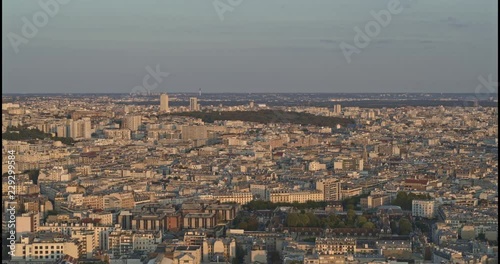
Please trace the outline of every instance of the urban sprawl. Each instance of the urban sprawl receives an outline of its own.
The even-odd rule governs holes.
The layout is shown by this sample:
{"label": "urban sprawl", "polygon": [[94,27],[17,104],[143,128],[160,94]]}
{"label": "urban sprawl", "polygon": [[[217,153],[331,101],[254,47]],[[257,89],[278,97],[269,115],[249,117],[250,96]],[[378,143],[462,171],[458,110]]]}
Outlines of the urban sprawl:
{"label": "urban sprawl", "polygon": [[2,103],[2,175],[3,225],[2,254],[8,263],[193,263],[297,263],[312,264],[335,263],[498,263],[498,108],[478,105],[458,106],[403,106],[370,108],[343,106],[341,101],[330,100],[330,106],[293,105],[281,106],[248,100],[239,104],[200,104],[204,98],[200,91],[181,100],[174,95],[158,94],[151,97],[155,103],[141,102],[141,96],[112,97],[105,95],[81,96],[50,95],[11,97]]}

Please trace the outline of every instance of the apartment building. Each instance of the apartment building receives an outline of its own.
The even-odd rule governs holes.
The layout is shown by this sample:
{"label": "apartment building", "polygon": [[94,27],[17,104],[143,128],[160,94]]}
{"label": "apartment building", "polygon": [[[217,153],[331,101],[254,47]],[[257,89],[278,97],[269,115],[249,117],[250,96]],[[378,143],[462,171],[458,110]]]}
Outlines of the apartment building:
{"label": "apartment building", "polygon": [[364,162],[362,158],[346,157],[339,157],[334,159],[334,170],[337,171],[362,171],[364,168]]}
{"label": "apartment building", "polygon": [[429,219],[433,218],[437,216],[437,207],[435,201],[431,200],[413,200],[412,203],[412,216],[418,217],[429,218]]}
{"label": "apartment building", "polygon": [[15,253],[12,257],[12,261],[44,261],[48,262],[53,261],[65,255],[68,255],[74,258],[79,258],[82,256],[81,245],[77,240],[66,237],[64,237],[57,233],[39,233],[36,235],[30,235],[21,237],[19,242],[15,243]]}
{"label": "apartment building", "polygon": [[16,216],[16,236],[19,237],[23,234],[32,233],[38,232],[40,224],[40,213],[30,212],[29,213],[25,213],[19,216]]}
{"label": "apartment building", "polygon": [[327,237],[325,238],[316,238],[315,250],[318,254],[323,255],[337,255],[354,254],[356,250],[356,239],[352,238],[343,238]]}
{"label": "apartment building", "polygon": [[104,129],[103,131],[105,138],[112,139],[126,140],[130,140],[131,138],[131,130],[127,129]]}
{"label": "apartment building", "polygon": [[68,136],[75,139],[87,139],[91,138],[91,132],[92,134],[91,126],[91,122],[90,118],[86,117],[83,118],[79,120],[74,120],[70,119],[68,120],[69,126],[68,124],[69,133],[67,133]]}
{"label": "apartment building", "polygon": [[388,195],[380,194],[378,195],[371,195],[367,197],[363,198],[360,199],[360,203],[362,208],[366,209],[375,208],[384,205],[389,205],[390,201],[390,197]]}
{"label": "apartment building", "polygon": [[204,139],[208,138],[207,127],[205,126],[197,126],[189,125],[187,126],[182,126],[181,129],[181,135],[182,139],[186,140],[187,139],[194,139],[192,140],[199,139]]}
{"label": "apartment building", "polygon": [[89,229],[74,229],[76,230],[71,230],[71,238],[76,240],[79,241],[81,247],[80,250],[83,256],[90,258],[93,256],[94,251],[98,249],[99,247],[99,241],[97,236],[95,230]]}
{"label": "apartment building", "polygon": [[131,116],[126,116],[122,121],[122,129],[128,129],[131,131],[136,131],[138,130],[142,123],[142,116],[138,115],[129,115]]}
{"label": "apartment building", "polygon": [[254,197],[255,195],[256,199],[258,199],[266,201],[270,200],[269,199],[269,191],[267,185],[261,184],[250,184],[250,191]]}
{"label": "apartment building", "polygon": [[338,201],[342,199],[341,192],[341,183],[338,179],[332,178],[328,178],[330,179],[323,179],[316,181],[316,190],[322,191],[324,198],[325,201]]}
{"label": "apartment building", "polygon": [[234,219],[235,218],[238,211],[238,207],[237,205],[227,204],[210,204],[205,208],[205,212],[211,213],[215,213],[217,218],[217,222],[223,221],[224,222],[230,221]]}
{"label": "apartment building", "polygon": [[134,232],[130,230],[124,230],[118,229],[113,231],[109,235],[108,240],[108,244],[109,252],[113,257],[118,258],[129,253],[133,251],[133,236]]}
{"label": "apartment building", "polygon": [[180,230],[181,228],[182,222],[182,218],[180,213],[170,213],[166,215],[166,229],[169,231],[173,231],[175,232]]}
{"label": "apartment building", "polygon": [[[50,223],[39,226],[39,231],[44,232],[49,232],[58,233],[62,235],[71,236],[71,237],[80,241],[84,238],[88,241],[94,240],[94,243],[91,245],[96,249],[101,249],[105,250],[108,249],[108,241],[109,233],[114,230],[114,227],[108,226],[98,226],[91,223]],[[93,233],[93,238],[91,239],[84,235],[88,232]],[[89,248],[88,243],[85,247]]]}
{"label": "apartment building", "polygon": [[323,164],[317,161],[313,161],[308,164],[308,170],[311,171],[315,171],[326,170],[326,164]]}
{"label": "apartment building", "polygon": [[140,250],[148,252],[153,252],[162,241],[162,231],[135,231],[133,234],[133,249],[136,250]]}
{"label": "apartment building", "polygon": [[433,186],[429,185],[429,180],[425,179],[406,179],[403,184],[403,186],[404,190],[411,191],[424,191],[432,189],[432,187]]}
{"label": "apartment building", "polygon": [[227,194],[214,195],[213,198],[217,200],[221,203],[236,203],[242,205],[246,204],[253,200],[253,196],[251,192],[235,192]]}
{"label": "apartment building", "polygon": [[160,96],[160,112],[163,113],[168,112],[169,110],[169,98],[168,94],[164,93],[163,92]]}
{"label": "apartment building", "polygon": [[183,223],[183,228],[186,229],[209,228],[213,228],[217,224],[216,221],[216,217],[215,213],[189,213],[184,216]]}
{"label": "apartment building", "polygon": [[100,212],[96,212],[90,213],[88,217],[91,219],[99,219],[101,225],[111,226],[115,224],[116,220],[115,219],[115,214],[111,212],[102,211]]}
{"label": "apartment building", "polygon": [[198,102],[198,98],[194,97],[190,97],[190,103],[189,107],[190,111],[198,111],[200,110],[200,106]]}
{"label": "apartment building", "polygon": [[165,226],[166,215],[162,214],[146,214],[142,213],[140,214],[134,214],[132,219],[131,222],[131,226],[133,230],[164,230]]}
{"label": "apartment building", "polygon": [[312,190],[308,191],[300,191],[296,192],[284,191],[270,191],[270,201],[274,203],[294,203],[292,202],[304,203],[308,201],[324,201],[324,193],[319,190]]}

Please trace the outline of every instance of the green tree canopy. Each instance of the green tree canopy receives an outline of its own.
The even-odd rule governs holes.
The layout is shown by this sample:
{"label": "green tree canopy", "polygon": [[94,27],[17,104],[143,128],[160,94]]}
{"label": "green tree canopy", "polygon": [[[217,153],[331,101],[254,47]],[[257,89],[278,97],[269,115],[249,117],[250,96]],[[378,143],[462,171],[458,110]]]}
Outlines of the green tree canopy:
{"label": "green tree canopy", "polygon": [[400,219],[399,224],[399,234],[402,235],[406,235],[410,234],[413,230],[412,229],[412,225],[410,221],[406,218],[404,218],[404,217]]}
{"label": "green tree canopy", "polygon": [[300,220],[298,215],[295,213],[289,213],[287,217],[287,225],[290,227],[295,227],[299,224]]}
{"label": "green tree canopy", "polygon": [[429,194],[419,194],[409,193],[402,191],[397,193],[396,199],[393,200],[392,204],[395,205],[399,206],[404,210],[411,210],[412,208],[412,201],[415,199],[427,200],[431,198]]}
{"label": "green tree canopy", "polygon": [[300,214],[299,217],[299,225],[302,226],[308,226],[310,220],[308,216],[305,214]]}
{"label": "green tree canopy", "polygon": [[368,221],[366,217],[364,216],[359,216],[356,221],[358,225],[359,226],[361,227],[362,226]]}
{"label": "green tree canopy", "polygon": [[346,224],[350,226],[354,224],[355,223],[356,215],[355,211],[353,209],[349,209],[347,212],[347,222]]}
{"label": "green tree canopy", "polygon": [[362,226],[362,228],[373,229],[376,227],[375,224],[374,224],[371,222],[365,222]]}

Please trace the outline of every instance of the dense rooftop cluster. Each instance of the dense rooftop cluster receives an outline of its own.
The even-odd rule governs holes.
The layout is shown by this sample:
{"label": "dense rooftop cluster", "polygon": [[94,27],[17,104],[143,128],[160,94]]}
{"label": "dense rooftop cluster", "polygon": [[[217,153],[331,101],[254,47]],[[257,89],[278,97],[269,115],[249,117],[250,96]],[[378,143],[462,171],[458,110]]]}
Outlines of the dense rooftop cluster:
{"label": "dense rooftop cluster", "polygon": [[[133,99],[119,99],[106,96],[80,97],[42,96],[2,105],[2,161],[3,200],[8,200],[8,151],[15,151],[16,240],[12,263],[27,261],[43,263],[57,263],[69,259],[90,262],[128,260],[140,263],[214,263],[366,263],[391,260],[466,263],[498,263],[498,138],[498,107],[410,107],[376,108],[342,107],[340,103],[328,107],[306,106],[269,106],[265,104],[173,106],[163,105],[163,112],[158,105],[133,104]],[[315,117],[311,125],[293,118]],[[249,114],[272,114],[274,117],[249,118]],[[8,219],[4,218],[3,225],[7,228]],[[238,112],[246,113],[239,120]]]}

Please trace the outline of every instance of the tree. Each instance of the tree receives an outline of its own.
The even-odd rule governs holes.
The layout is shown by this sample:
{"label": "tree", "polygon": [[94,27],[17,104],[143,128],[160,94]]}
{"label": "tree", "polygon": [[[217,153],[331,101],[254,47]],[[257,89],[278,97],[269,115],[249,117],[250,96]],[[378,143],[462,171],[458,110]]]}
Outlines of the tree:
{"label": "tree", "polygon": [[354,210],[353,209],[349,209],[347,212],[347,223],[345,223],[349,226],[353,226],[355,222],[356,216],[356,214]]}
{"label": "tree", "polygon": [[238,228],[240,229],[247,230],[248,228],[248,224],[246,222],[242,222],[238,224]]}
{"label": "tree", "polygon": [[328,219],[330,220],[328,221],[337,221],[338,219],[338,215],[336,213],[332,213],[334,214],[329,215]]}
{"label": "tree", "polygon": [[390,222],[390,226],[392,233],[392,234],[396,234],[398,229],[397,224],[395,221],[391,220]]}
{"label": "tree", "polygon": [[58,212],[55,210],[49,210],[48,212],[47,210],[47,215],[58,215]]}
{"label": "tree", "polygon": [[402,209],[407,210],[411,210],[412,208],[412,201],[415,199],[420,199],[427,200],[431,198],[429,194],[421,194],[407,193],[403,191],[398,193],[396,197],[396,199],[391,203],[394,205],[400,206]]}
{"label": "tree", "polygon": [[30,180],[32,180],[34,184],[37,184],[38,183],[38,179],[40,171],[39,169],[35,169],[31,170],[28,170],[24,172],[28,174]]}
{"label": "tree", "polygon": [[[269,262],[272,263],[282,263],[282,262],[281,258],[278,252],[276,251],[271,251],[269,254]],[[242,263],[244,262],[239,262]]]}
{"label": "tree", "polygon": [[168,114],[166,115],[187,116],[200,118],[205,122],[212,122],[215,120],[236,120],[253,122],[264,123],[290,123],[306,125],[310,125],[330,127],[334,128],[339,124],[344,127],[355,124],[354,120],[349,118],[329,117],[319,116],[307,113],[289,112],[278,110],[260,110],[258,111],[235,111],[213,112],[181,112]]}
{"label": "tree", "polygon": [[371,222],[365,222],[362,226],[362,228],[371,229],[375,229],[375,224],[374,224]]}
{"label": "tree", "polygon": [[259,226],[258,220],[255,217],[251,217],[248,221],[247,231],[257,231]]}
{"label": "tree", "polygon": [[242,246],[237,244],[236,247],[235,257],[233,258],[232,263],[235,264],[239,264],[244,262],[244,257],[246,254],[246,253]]}
{"label": "tree", "polygon": [[315,215],[312,213],[308,213],[306,214],[309,219],[309,226],[314,227],[319,227],[321,226],[321,222],[319,218]]}
{"label": "tree", "polygon": [[360,227],[364,225],[368,221],[366,217],[362,216],[359,216],[356,221],[357,221],[358,226]]}
{"label": "tree", "polygon": [[419,229],[424,233],[426,233],[430,231],[428,225],[421,221],[416,221],[415,224],[415,226]]}
{"label": "tree", "polygon": [[29,141],[39,139],[44,139],[48,138],[56,141],[60,141],[65,144],[70,145],[74,144],[74,140],[71,138],[53,137],[51,133],[46,133],[36,128],[32,129],[25,127],[8,127],[6,132],[2,134],[2,139],[11,140],[25,140]]}
{"label": "tree", "polygon": [[399,222],[399,234],[402,235],[407,235],[411,233],[412,231],[412,226],[411,222],[407,219],[405,218],[401,218]]}
{"label": "tree", "polygon": [[287,217],[287,225],[290,227],[296,227],[298,224],[300,220],[298,215],[295,213],[289,213]]}
{"label": "tree", "polygon": [[311,242],[315,243],[316,239],[316,237],[309,237],[311,238],[306,238],[302,240],[305,242]]}
{"label": "tree", "polygon": [[310,221],[309,217],[305,214],[300,214],[299,216],[299,220],[300,226],[308,226],[308,225]]}

